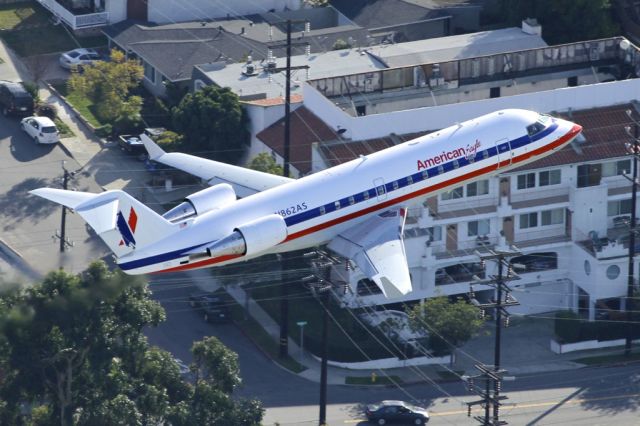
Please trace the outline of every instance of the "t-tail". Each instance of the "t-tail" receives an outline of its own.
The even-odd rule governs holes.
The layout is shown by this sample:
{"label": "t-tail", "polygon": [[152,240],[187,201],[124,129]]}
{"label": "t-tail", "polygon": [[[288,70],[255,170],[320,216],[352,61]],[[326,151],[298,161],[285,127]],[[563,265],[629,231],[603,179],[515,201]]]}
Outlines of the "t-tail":
{"label": "t-tail", "polygon": [[125,192],[118,190],[112,190],[97,194],[48,188],[41,188],[29,192],[72,209],[86,221],[113,252],[118,258],[135,250],[149,245],[177,231],[177,228],[161,216]]}

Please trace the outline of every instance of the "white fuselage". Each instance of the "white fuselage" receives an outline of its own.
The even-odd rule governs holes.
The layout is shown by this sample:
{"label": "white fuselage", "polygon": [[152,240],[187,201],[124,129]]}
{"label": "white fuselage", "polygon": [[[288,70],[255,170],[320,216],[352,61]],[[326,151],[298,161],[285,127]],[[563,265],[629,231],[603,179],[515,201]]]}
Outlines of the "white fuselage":
{"label": "white fuselage", "polygon": [[[207,245],[230,234],[239,226],[264,216],[276,213],[284,217],[287,227],[287,238],[281,243],[252,257],[269,253],[289,251],[323,244],[371,215],[395,206],[406,206],[474,180],[489,177],[548,155],[570,142],[580,132],[581,127],[565,120],[547,117],[525,110],[505,110],[483,116],[410,141],[239,200],[229,205],[203,214],[180,224],[180,229],[163,240],[122,257],[117,262],[129,274],[176,271],[212,266],[247,260],[247,255],[231,259],[202,258],[190,260],[188,253],[200,246]],[[534,130],[529,126],[540,123]]]}

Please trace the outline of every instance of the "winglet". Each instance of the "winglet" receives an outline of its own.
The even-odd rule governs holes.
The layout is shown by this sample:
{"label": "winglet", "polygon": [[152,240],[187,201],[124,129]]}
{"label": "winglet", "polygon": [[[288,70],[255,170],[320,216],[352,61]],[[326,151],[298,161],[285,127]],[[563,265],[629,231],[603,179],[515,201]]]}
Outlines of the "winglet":
{"label": "winglet", "polygon": [[166,152],[155,143],[150,137],[143,133],[139,136],[144,145],[148,153],[151,160],[157,160],[165,154]]}

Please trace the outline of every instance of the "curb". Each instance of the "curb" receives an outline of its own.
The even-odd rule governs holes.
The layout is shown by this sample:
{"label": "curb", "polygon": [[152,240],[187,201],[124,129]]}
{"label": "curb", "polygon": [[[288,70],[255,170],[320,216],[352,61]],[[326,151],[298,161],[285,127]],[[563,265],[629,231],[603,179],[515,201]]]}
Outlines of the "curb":
{"label": "curb", "polygon": [[18,251],[14,249],[2,239],[0,237],[0,253],[11,265],[16,267],[24,274],[33,279],[41,279],[42,275],[36,271],[27,263],[22,255]]}

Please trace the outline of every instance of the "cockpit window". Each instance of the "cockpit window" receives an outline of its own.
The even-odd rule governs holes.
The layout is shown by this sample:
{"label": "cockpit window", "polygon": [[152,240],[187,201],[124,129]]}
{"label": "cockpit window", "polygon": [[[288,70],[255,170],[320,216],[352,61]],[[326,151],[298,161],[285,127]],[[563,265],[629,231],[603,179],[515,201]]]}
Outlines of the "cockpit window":
{"label": "cockpit window", "polygon": [[527,131],[529,136],[533,136],[539,133],[545,129],[549,125],[551,121],[551,116],[544,114],[540,114],[536,122],[528,126],[527,127]]}

